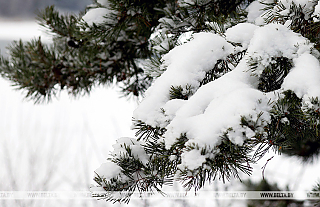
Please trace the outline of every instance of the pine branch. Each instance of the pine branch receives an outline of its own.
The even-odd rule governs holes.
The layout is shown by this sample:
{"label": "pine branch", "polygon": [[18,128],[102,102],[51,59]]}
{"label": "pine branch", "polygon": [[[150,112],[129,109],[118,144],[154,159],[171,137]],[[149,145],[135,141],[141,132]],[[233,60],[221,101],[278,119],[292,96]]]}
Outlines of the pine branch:
{"label": "pine branch", "polygon": [[176,86],[178,87],[171,86],[170,89],[169,93],[170,95],[170,99],[176,99],[189,100],[187,99],[193,95],[193,91],[191,86],[190,85],[186,85],[185,88],[182,88],[182,86]]}
{"label": "pine branch", "polygon": [[292,60],[287,59],[289,58],[281,57],[272,57],[272,60],[271,60],[269,65],[265,68],[259,78],[259,82],[258,89],[264,92],[267,92],[274,91],[280,88],[282,84],[285,77],[286,77],[290,70],[293,66]]}
{"label": "pine branch", "polygon": [[235,54],[231,54],[227,56],[225,60],[223,59],[218,60],[213,69],[212,69],[207,72],[206,71],[205,78],[201,81],[200,82],[200,87],[219,78],[220,77],[229,72],[237,66],[240,61],[243,57],[246,52],[246,50],[242,51],[241,51]]}
{"label": "pine branch", "polygon": [[78,24],[80,20],[80,17],[75,15],[62,15],[56,10],[54,6],[48,6],[50,7],[46,7],[43,11],[39,11],[36,19],[37,19],[39,25],[47,29],[51,34],[58,35],[62,37],[68,37],[72,39],[77,37],[79,32],[79,28]]}
{"label": "pine branch", "polygon": [[312,206],[318,206],[320,205],[319,191],[320,193],[320,183],[318,182],[312,189],[311,193],[314,193],[319,199],[316,199],[310,200],[310,203],[314,205]]}
{"label": "pine branch", "polygon": [[292,156],[296,156],[307,162],[312,160],[320,154],[320,145],[319,124],[320,122],[319,103],[318,99],[311,100],[313,105],[317,107],[311,109],[307,107],[303,106],[302,99],[300,99],[291,91],[284,91],[284,98],[279,98],[275,104],[271,112],[272,118],[271,122],[266,129],[268,135],[266,140],[269,144],[269,146],[273,146],[275,150]]}
{"label": "pine branch", "polygon": [[214,149],[209,148],[211,147],[200,148],[196,145],[191,145],[187,146],[186,150],[188,151],[196,149],[200,151],[202,155],[207,155],[211,153],[214,155],[212,156],[207,156],[206,161],[199,167],[197,169],[191,170],[187,168],[181,170],[180,180],[184,183],[184,187],[188,190],[193,188],[197,191],[204,186],[206,182],[210,182],[218,178],[223,180],[224,182],[232,177],[240,179],[239,172],[242,172],[250,176],[252,169],[251,164],[255,162],[249,155],[252,150],[252,145],[251,147],[250,141],[247,141],[241,146],[233,144],[228,138],[225,134],[223,138],[221,144]]}
{"label": "pine branch", "polygon": [[133,119],[134,128],[132,129],[136,130],[135,136],[140,140],[140,139],[148,141],[149,140],[157,140],[165,133],[166,129],[164,128],[157,127],[155,128],[139,120],[137,120]]}
{"label": "pine branch", "polygon": [[[152,140],[146,144],[143,149],[149,156],[149,161],[145,164],[142,162],[133,154],[130,146],[124,146],[125,152],[118,155],[113,155],[113,158],[109,160],[121,167],[121,173],[117,177],[110,180],[106,180],[99,175],[95,175],[95,180],[99,186],[103,187],[106,192],[96,195],[98,197],[113,202],[123,202],[128,203],[133,193],[137,191],[140,192],[152,192],[156,191],[163,194],[160,188],[164,185],[172,185],[173,181],[173,176],[176,172],[176,168],[177,164],[176,160],[171,160],[169,151],[166,150],[163,143],[160,143],[156,148]],[[153,146],[150,152],[149,146]]]}
{"label": "pine branch", "polygon": [[305,10],[306,5],[301,5],[296,3],[292,1],[288,8],[280,1],[276,1],[272,3],[261,3],[266,5],[265,9],[264,7],[265,12],[263,16],[266,23],[277,23],[282,24],[289,23],[290,29],[296,32],[309,39],[313,43],[315,43],[315,47],[318,51],[320,48],[319,36],[320,30],[320,23],[313,20],[318,17],[311,16],[315,9]]}
{"label": "pine branch", "polygon": [[45,45],[43,45],[40,38],[24,44],[21,40],[19,42],[15,41],[10,47],[11,57],[11,61],[5,58],[1,58],[0,67],[1,74],[4,78],[9,80],[13,82],[13,85],[20,89],[27,90],[26,98],[31,98],[35,100],[35,102],[40,102],[43,96],[49,99],[56,94],[55,83],[54,79],[55,79],[53,70],[55,70],[51,66],[56,64],[57,60],[57,56],[54,50]]}

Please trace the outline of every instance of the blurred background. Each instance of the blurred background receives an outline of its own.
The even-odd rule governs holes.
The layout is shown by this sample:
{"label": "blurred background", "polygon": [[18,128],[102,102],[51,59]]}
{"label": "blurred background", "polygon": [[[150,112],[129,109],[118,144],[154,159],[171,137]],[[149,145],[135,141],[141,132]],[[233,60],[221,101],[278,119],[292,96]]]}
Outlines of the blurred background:
{"label": "blurred background", "polygon": [[[17,90],[6,81],[0,78],[0,191],[88,191],[90,186],[93,182],[94,170],[104,162],[117,138],[125,136],[134,137],[134,132],[130,130],[132,113],[138,103],[120,97],[116,87],[110,88],[96,87],[89,96],[70,98],[67,93],[62,93],[49,103],[36,105],[31,101],[24,100],[23,92]],[[27,41],[35,37],[41,36],[44,42],[50,44],[51,40],[37,24],[35,20],[35,11],[53,4],[63,12],[77,13],[84,10],[86,5],[90,4],[92,0],[0,0],[0,51],[3,56],[9,56],[6,49],[12,41],[21,39]],[[280,189],[301,190],[310,190],[312,186],[319,177],[320,163],[317,158],[314,163],[302,163],[295,159],[276,155],[272,151],[255,165],[250,181],[257,183],[261,181],[262,173],[272,183],[276,183]],[[117,206],[128,206],[124,204],[114,204],[103,201],[75,199],[65,200],[6,200],[0,198],[0,207],[49,207],[53,206],[66,207],[80,206],[84,207]],[[205,200],[161,200],[133,200],[129,206],[160,206],[164,205],[177,207],[200,206],[247,206],[246,202],[232,202],[225,200],[214,200],[209,198]],[[232,180],[224,184],[217,180],[203,190],[247,190],[238,180]],[[265,170],[260,169],[267,163]],[[173,186],[176,191],[180,186]],[[248,176],[242,176],[246,180]]]}
{"label": "blurred background", "polygon": [[[108,88],[98,87],[88,96],[72,98],[66,93],[62,93],[49,103],[35,105],[32,101],[24,100],[23,92],[14,88],[10,83],[0,77],[0,191],[89,191],[90,184],[93,184],[94,170],[100,166],[106,159],[116,139],[123,136],[134,136],[130,130],[132,113],[136,103],[121,98],[116,88]],[[25,41],[41,36],[43,41],[50,45],[51,40],[50,36],[46,36],[43,29],[35,22],[35,12],[53,4],[63,12],[77,13],[84,10],[86,5],[90,4],[92,0],[0,0],[0,54],[9,57],[6,47],[10,45],[12,41],[21,39]],[[8,200],[0,198],[0,207],[38,207],[43,206],[48,207],[55,206],[66,207],[81,206],[86,207],[115,206],[104,201],[78,199],[60,200]]]}
{"label": "blurred background", "polygon": [[44,8],[50,5],[54,5],[58,8],[63,11],[72,11],[76,12],[84,10],[86,6],[87,5],[91,3],[91,0],[0,0],[0,18],[11,18],[15,19],[24,18],[31,18],[35,16],[35,12],[39,9]]}

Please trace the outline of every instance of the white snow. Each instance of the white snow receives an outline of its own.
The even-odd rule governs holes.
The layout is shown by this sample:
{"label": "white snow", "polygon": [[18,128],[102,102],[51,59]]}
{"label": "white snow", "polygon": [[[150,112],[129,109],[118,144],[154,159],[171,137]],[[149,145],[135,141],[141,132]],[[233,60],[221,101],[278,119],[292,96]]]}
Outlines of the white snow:
{"label": "white snow", "polygon": [[100,4],[105,6],[108,7],[110,3],[109,4],[109,0],[97,0],[98,4],[99,2]]}
{"label": "white snow", "polygon": [[205,162],[206,157],[203,155],[201,155],[199,150],[195,149],[192,150],[184,153],[183,152],[182,158],[182,162],[179,167],[183,169],[184,166],[186,166],[189,168],[187,169],[193,170],[201,166],[201,163]]}
{"label": "white snow", "polygon": [[88,23],[88,25],[92,26],[94,24],[92,23],[99,24],[100,24],[111,20],[109,20],[106,18],[108,14],[110,14],[112,11],[110,9],[104,8],[92,8],[94,9],[90,9],[82,18],[84,21]]}
{"label": "white snow", "polygon": [[[145,98],[134,112],[134,118],[154,127],[165,127],[168,131],[163,135],[167,149],[171,147],[184,132],[189,139],[187,145],[191,146],[215,148],[220,143],[224,134],[235,144],[242,145],[247,138],[254,136],[256,132],[261,133],[270,120],[269,112],[272,106],[272,102],[276,97],[273,92],[264,93],[257,89],[260,76],[265,68],[273,62],[272,58],[285,57],[292,60],[294,66],[285,79],[281,87],[277,92],[281,92],[285,90],[292,90],[306,101],[311,97],[320,96],[320,68],[319,61],[312,53],[312,44],[305,38],[289,29],[287,25],[273,24],[264,25],[262,9],[264,5],[255,0],[248,9],[249,14],[248,23],[239,24],[227,30],[224,38],[218,35],[204,32],[193,35],[194,39],[180,46],[176,47],[163,57],[163,73],[146,92]],[[199,82],[203,79],[206,72],[213,68],[217,60],[225,58],[230,54],[246,48],[248,49],[244,57],[232,71],[205,85],[199,87]],[[121,138],[114,147],[114,155],[123,155],[127,153],[123,148],[124,144],[131,149],[132,156],[141,160],[144,165],[148,162],[148,157],[138,141],[131,138]],[[207,157],[214,157],[218,150],[202,156],[199,149],[182,152],[180,169],[187,168],[194,171],[205,162]],[[193,94],[188,100],[170,100],[170,86],[191,86]],[[280,11],[282,15],[286,15],[290,12],[289,8],[292,2],[302,5],[307,19],[311,15],[310,8],[315,5],[315,1],[302,0],[282,1],[286,8]],[[242,117],[255,122],[261,127],[253,131],[247,127],[239,125]],[[191,0],[181,0],[177,2],[182,6],[195,3]],[[235,47],[227,41],[241,43],[242,47]],[[250,67],[250,63],[257,63],[258,67],[254,70]],[[288,119],[281,119],[281,122],[289,124]],[[165,23],[173,24],[167,19],[161,19]],[[266,0],[265,3],[271,3],[273,0]],[[165,43],[160,46],[166,47]]]}
{"label": "white snow", "polygon": [[[269,108],[267,104],[268,100],[261,91],[255,89],[250,85],[251,79],[255,79],[250,74],[245,72],[246,66],[245,61],[242,61],[238,67],[232,71],[218,79],[203,86],[177,111],[176,116],[167,127],[168,130],[165,135],[166,139],[166,145],[169,147],[179,138],[181,133],[186,133],[189,139],[188,143],[195,143],[202,147],[208,145],[212,147],[219,145],[222,138],[219,138],[230,128],[232,128],[233,134],[234,137],[230,137],[233,142],[241,145],[245,138],[241,133],[247,131],[247,128],[242,128],[239,124],[242,116],[256,115],[260,112],[264,112],[265,116],[263,118],[268,121],[267,111]],[[257,100],[262,100],[260,105]]]}
{"label": "white snow", "polygon": [[116,163],[112,162],[107,162],[102,164],[101,165],[97,170],[96,168],[95,172],[96,174],[103,179],[104,178],[108,180],[113,179],[111,178],[116,178],[121,172],[121,167],[119,167]]}
{"label": "white snow", "polygon": [[241,23],[228,29],[225,34],[227,40],[235,43],[239,43],[242,45],[243,49],[247,49],[249,43],[254,34],[254,31],[259,27],[255,25],[248,23]]}
{"label": "white snow", "polygon": [[[139,160],[142,164],[146,165],[149,161],[149,157],[144,150],[143,146],[142,148],[142,143],[135,138],[124,137],[120,137],[122,138],[117,139],[116,144],[112,144],[113,150],[111,153],[112,156],[117,158],[124,157],[128,157],[129,155],[127,149],[128,148],[130,148],[131,156],[134,158]],[[118,177],[116,178],[123,181],[129,178],[127,177],[121,173],[121,168],[116,164],[110,161],[108,161],[104,163],[97,169],[95,171],[100,177],[109,180],[112,178]],[[138,175],[142,175],[142,171],[141,173]]]}
{"label": "white snow", "polygon": [[247,15],[248,20],[247,20],[249,23],[253,23],[257,25],[262,25],[264,24],[264,20],[262,16],[264,12],[262,9],[266,6],[258,1],[254,1],[247,7],[248,17]]}
{"label": "white snow", "polygon": [[185,6],[194,5],[196,0],[178,0],[177,2],[179,6],[184,7]]}
{"label": "white snow", "polygon": [[[0,169],[1,191],[30,191],[34,190],[51,191],[64,191],[68,192],[77,191],[87,191],[94,175],[94,171],[103,162],[108,155],[116,138],[123,136],[134,136],[133,132],[129,130],[131,123],[132,114],[135,104],[125,99],[119,99],[120,93],[114,88],[95,87],[89,95],[76,98],[70,97],[66,92],[62,92],[57,99],[53,98],[51,103],[35,104],[31,101],[23,100],[24,96],[21,91],[14,90],[8,81],[0,78],[0,105],[1,109],[0,128],[1,133],[0,144]],[[51,38],[43,34],[41,28],[36,22],[10,21],[0,21],[0,40],[1,54],[5,52],[2,43],[21,38],[24,42],[40,34],[46,43],[50,43]],[[92,199],[65,201],[53,199],[42,204],[37,201],[32,201],[32,206],[79,206],[84,205],[90,207],[105,206],[105,202]],[[17,205],[15,201],[2,200],[4,206],[13,206]],[[20,200],[21,205],[31,206],[29,200]],[[16,183],[16,186],[11,183]]]}
{"label": "white snow", "polygon": [[163,57],[164,65],[167,69],[154,83],[146,92],[146,98],[141,102],[139,106],[134,112],[134,118],[141,120],[152,126],[156,126],[165,127],[165,116],[161,110],[169,99],[169,91],[171,86],[180,86],[185,87],[188,83],[195,91],[199,86],[199,81],[204,78],[205,72],[213,68],[217,60],[225,57],[233,52],[233,46],[223,38],[213,33],[199,33],[194,35],[194,39],[188,43],[176,47]]}
{"label": "white snow", "polygon": [[141,144],[137,145],[134,145],[129,148],[131,148],[131,152],[134,158],[139,159],[145,166],[148,163],[149,159],[149,157],[145,152],[142,146],[141,145]]}
{"label": "white snow", "polygon": [[298,57],[298,55],[302,54],[306,52],[310,52],[313,44],[309,44],[308,40],[296,33],[295,33],[283,25],[277,24],[269,24],[256,30],[253,37],[250,42],[247,52],[247,56],[254,61],[258,62],[258,67],[255,72],[256,74],[260,75],[265,67],[269,65],[272,57],[286,57],[292,59]]}
{"label": "white snow", "polygon": [[318,1],[306,0],[280,0],[279,2],[286,8],[283,12],[283,15],[285,15],[289,14],[290,5],[291,7],[294,4],[298,6],[301,6],[302,10],[303,14],[304,12],[305,18],[306,20],[310,18],[310,16],[312,13],[313,9],[317,2]]}
{"label": "white snow", "polygon": [[124,156],[128,156],[127,150],[124,148],[129,147],[131,150],[132,156],[137,159],[138,159],[144,164],[146,164],[148,162],[149,158],[141,145],[142,143],[136,139],[135,138],[123,137],[118,139],[117,138],[116,144],[112,145],[113,149],[114,149],[112,153],[111,154],[117,157]]}
{"label": "white snow", "polygon": [[320,18],[320,2],[319,0],[316,6],[315,6],[313,15],[313,19],[315,22],[319,22]]}
{"label": "white snow", "polygon": [[[248,49],[246,56],[235,69],[222,77],[198,89],[199,82],[204,76],[205,72],[212,68],[217,59],[225,57],[236,50],[220,36],[209,33],[202,33],[196,34],[193,40],[170,51],[164,58],[164,67],[168,68],[146,93],[146,97],[134,113],[135,118],[153,126],[167,127],[168,130],[165,135],[167,146],[170,146],[181,133],[187,133],[190,142],[195,142],[201,146],[208,145],[214,146],[220,143],[220,136],[230,128],[230,138],[233,142],[242,145],[244,138],[242,132],[251,133],[247,129],[239,127],[241,116],[249,117],[263,112],[263,120],[268,121],[268,102],[271,95],[266,95],[256,89],[258,81],[257,77],[262,73],[263,69],[271,63],[271,58],[283,56],[292,59],[296,58],[305,53],[310,53],[312,45],[308,43],[306,39],[282,25],[270,24],[261,28],[247,23],[238,25],[227,30],[226,36],[227,40],[244,44]],[[169,94],[170,86],[184,86],[189,84],[195,93],[188,101],[180,100],[169,100]],[[253,78],[248,61],[256,61],[261,65],[254,72],[258,76]],[[237,36],[238,32],[243,35]]]}
{"label": "white snow", "polygon": [[167,121],[171,121],[176,115],[176,112],[188,101],[184,100],[178,99],[175,99],[168,101],[164,106],[163,108],[167,117]]}
{"label": "white snow", "polygon": [[[134,117],[154,126],[167,127],[165,138],[167,147],[174,143],[181,133],[187,133],[189,140],[187,144],[196,144],[201,147],[209,145],[213,147],[220,143],[222,133],[227,132],[230,139],[235,144],[242,145],[246,137],[254,136],[254,132],[250,129],[239,125],[242,116],[255,120],[259,112],[263,112],[261,119],[268,123],[269,117],[268,112],[271,107],[268,103],[272,93],[263,93],[257,89],[258,78],[264,68],[271,63],[271,58],[283,56],[293,60],[294,66],[285,79],[280,91],[291,89],[306,102],[311,97],[320,96],[320,69],[319,60],[311,54],[312,45],[303,37],[291,31],[285,26],[274,24],[259,27],[246,23],[238,25],[227,30],[225,39],[217,35],[209,33],[194,34],[194,40],[173,49],[163,58],[164,62],[163,66],[166,70],[147,92],[146,97],[134,113]],[[43,110],[39,110],[37,106],[28,107],[17,112],[17,117],[23,121],[22,116],[25,109],[31,110],[31,114],[43,114],[44,108],[52,112],[56,111],[65,115],[71,124],[71,128],[79,129],[85,126],[93,129],[94,133],[90,135],[90,140],[99,132],[104,135],[98,140],[101,144],[104,137],[117,137],[118,133],[104,134],[112,121],[118,119],[118,114],[128,106],[115,104],[111,108],[119,110],[115,114],[109,113],[113,119],[106,123],[101,118],[101,109],[106,107],[110,100],[101,100],[106,96],[104,91],[99,95],[92,94],[91,98],[93,102],[85,101],[75,107],[64,98],[59,108],[41,107]],[[204,77],[205,72],[211,69],[219,58],[223,58],[237,50],[226,40],[243,44],[243,48],[248,48],[246,55],[237,67],[232,71],[218,79],[199,88],[198,82]],[[112,154],[116,156],[124,156],[128,154],[124,147],[129,147],[133,157],[140,160],[145,166],[149,158],[141,145],[143,141],[138,141],[134,138],[122,137],[114,145]],[[278,181],[284,187],[284,177],[291,181],[296,179],[297,169],[293,174],[291,166],[293,161],[287,164],[284,158],[275,157],[268,165],[266,172],[266,176]],[[181,167],[188,167],[191,171],[202,165],[207,156],[214,156],[215,152],[209,155],[201,155],[199,150],[194,149],[183,153]],[[183,87],[188,84],[192,86],[193,94],[189,100],[169,100],[169,92],[171,85]],[[112,162],[105,162],[95,172],[108,180],[121,174],[121,168]],[[102,23],[107,20],[103,16],[107,14],[109,10],[100,8],[101,10],[91,9],[84,18],[89,24],[96,23]],[[255,1],[249,8],[249,21],[258,25],[262,14],[259,10],[262,6]],[[22,108],[16,101],[12,103],[12,97],[2,94],[4,102],[2,107],[7,114],[8,107]],[[313,184],[318,172],[317,168],[309,170],[305,177],[309,177],[309,183]],[[252,61],[258,61],[260,65],[252,77],[248,64]],[[304,5],[306,14],[313,4],[306,0],[296,0],[292,2]],[[255,172],[260,181],[261,170],[259,165]],[[50,115],[52,122],[58,122],[59,118]],[[78,131],[71,131],[70,135],[80,135]],[[320,8],[319,3],[314,13],[318,15]],[[85,117],[84,126],[78,123]],[[106,5],[108,1],[99,0],[100,3]],[[288,6],[292,1],[282,1]],[[282,122],[289,124],[287,119],[281,119]],[[13,146],[20,143],[12,140]],[[307,181],[301,184],[306,189]],[[86,154],[82,151],[83,158],[87,158]],[[286,14],[289,10],[284,10],[281,14]],[[195,1],[187,0],[185,2],[193,3]],[[46,123],[42,117],[41,124]],[[96,190],[104,190],[100,188],[92,188]],[[8,123],[6,118],[2,123]],[[81,108],[81,113],[76,114]],[[67,126],[67,122],[61,122]],[[8,35],[9,40],[13,37]],[[104,143],[107,149],[108,144]]]}
{"label": "white snow", "polygon": [[[167,131],[164,135],[166,147],[170,148],[172,144],[176,142],[180,135],[185,133],[189,139],[187,145],[196,145],[200,147],[208,146],[213,149],[221,143],[221,138],[225,133],[234,144],[242,145],[247,137],[252,137],[257,132],[263,132],[263,128],[270,120],[269,112],[271,108],[270,98],[275,99],[274,92],[264,93],[257,89],[260,75],[267,66],[272,63],[272,57],[286,57],[293,60],[294,67],[285,80],[281,90],[290,90],[298,91],[298,95],[319,96],[320,70],[318,60],[311,53],[313,45],[309,43],[307,39],[289,29],[285,25],[270,24],[260,27],[248,23],[244,23],[231,28],[226,33],[226,39],[210,33],[200,33],[194,35],[194,40],[175,48],[165,55],[163,67],[168,68],[154,83],[147,92],[144,100],[134,112],[134,117],[145,122],[150,125],[155,126],[166,127]],[[234,48],[227,40],[242,44],[244,48],[248,48],[246,55],[232,71],[213,81],[199,88],[199,83],[202,79],[206,71],[212,69],[217,60],[225,57],[240,48]],[[194,94],[187,100],[169,100],[169,91],[171,86],[183,86],[190,85]],[[200,162],[192,162],[189,155],[182,156],[182,161],[188,168],[193,169],[202,164],[203,158],[196,156],[194,152],[187,152],[194,155],[194,159]],[[259,128],[254,132],[250,129],[240,125],[242,117],[254,121],[258,121]],[[250,63],[258,62],[258,66],[254,71],[250,67]],[[307,71],[310,75],[304,76]],[[310,67],[305,69],[306,64]],[[299,82],[295,80],[300,77]]]}
{"label": "white snow", "polygon": [[304,99],[304,101],[308,101],[312,97],[320,97],[320,69],[319,60],[310,54],[306,53],[294,60],[294,65],[295,65],[285,79],[282,85],[283,90],[293,90],[297,96]]}

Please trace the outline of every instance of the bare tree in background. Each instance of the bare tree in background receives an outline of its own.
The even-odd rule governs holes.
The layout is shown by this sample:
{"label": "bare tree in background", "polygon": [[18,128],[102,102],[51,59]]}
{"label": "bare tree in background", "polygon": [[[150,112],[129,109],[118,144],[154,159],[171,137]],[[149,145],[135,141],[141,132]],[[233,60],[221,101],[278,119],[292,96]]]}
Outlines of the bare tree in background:
{"label": "bare tree in background", "polygon": [[[31,111],[25,113],[18,110],[19,117],[13,117],[5,122],[1,119],[0,130],[1,135],[0,144],[0,191],[82,191],[88,190],[88,188],[92,175],[88,175],[88,170],[91,157],[84,159],[86,155],[85,151],[95,151],[99,149],[93,149],[89,150],[84,148],[92,148],[88,140],[88,134],[87,127],[83,126],[83,130],[78,134],[74,133],[75,129],[70,128],[66,123],[59,123],[59,118],[56,119],[56,124],[52,126],[47,127],[42,124],[40,120],[34,118]],[[107,206],[104,201],[76,199],[62,200],[46,199],[48,200],[32,199],[10,200],[0,199],[0,207],[34,207],[47,206],[45,207],[64,206],[72,207],[75,206],[92,207]],[[14,126],[12,122],[18,122]],[[71,134],[75,134],[74,138]]]}

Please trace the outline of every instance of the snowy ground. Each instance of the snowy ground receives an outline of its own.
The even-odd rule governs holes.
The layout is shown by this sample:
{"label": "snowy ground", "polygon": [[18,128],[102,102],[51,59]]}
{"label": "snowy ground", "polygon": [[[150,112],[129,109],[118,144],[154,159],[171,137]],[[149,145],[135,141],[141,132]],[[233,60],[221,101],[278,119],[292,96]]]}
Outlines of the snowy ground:
{"label": "snowy ground", "polygon": [[[91,95],[75,99],[71,98],[65,93],[61,94],[59,100],[54,100],[48,104],[35,105],[31,102],[25,101],[20,91],[15,91],[8,82],[0,78],[0,132],[0,191],[15,190],[88,190],[88,185],[92,183],[93,171],[104,161],[116,139],[123,136],[134,136],[130,129],[132,113],[136,104],[120,98],[116,88],[112,89],[100,88],[94,89]],[[319,159],[315,165],[300,165],[294,158],[287,159],[276,155],[268,164],[265,171],[265,176],[269,181],[276,182],[283,190],[288,184],[291,190],[309,190],[319,178],[320,164]],[[0,47],[2,54],[6,54],[4,48],[10,41],[20,39],[26,40],[43,34],[35,22],[0,22]],[[261,168],[274,153],[270,153],[254,167],[252,179],[258,182],[263,177]],[[192,202],[189,206],[212,206],[213,204],[205,201],[199,202]],[[87,201],[86,206],[98,206],[94,201]],[[76,206],[75,202],[70,202],[59,206]],[[113,205],[100,202],[100,206],[113,206]],[[10,206],[0,200],[0,206]],[[46,42],[50,42],[49,38],[43,37]],[[151,206],[159,206],[159,201]],[[186,203],[180,202],[179,206],[184,206]],[[38,205],[29,203],[28,207]],[[17,206],[24,206],[20,203],[16,202]]]}
{"label": "snowy ground", "polygon": [[[58,100],[54,100],[48,104],[35,105],[29,101],[23,100],[22,92],[14,90],[10,83],[0,78],[0,123],[0,191],[21,190],[88,190],[89,185],[92,181],[94,171],[104,161],[116,139],[122,136],[134,136],[130,129],[132,112],[136,104],[124,98],[120,99],[117,89],[95,88],[89,97],[71,98],[65,93],[61,93]],[[6,54],[5,45],[20,38],[26,40],[43,34],[35,22],[0,22],[0,45],[1,53]],[[49,38],[42,37],[47,43]],[[89,200],[86,205],[90,206]],[[1,206],[6,206],[3,202]],[[67,206],[71,206],[69,202]]]}

